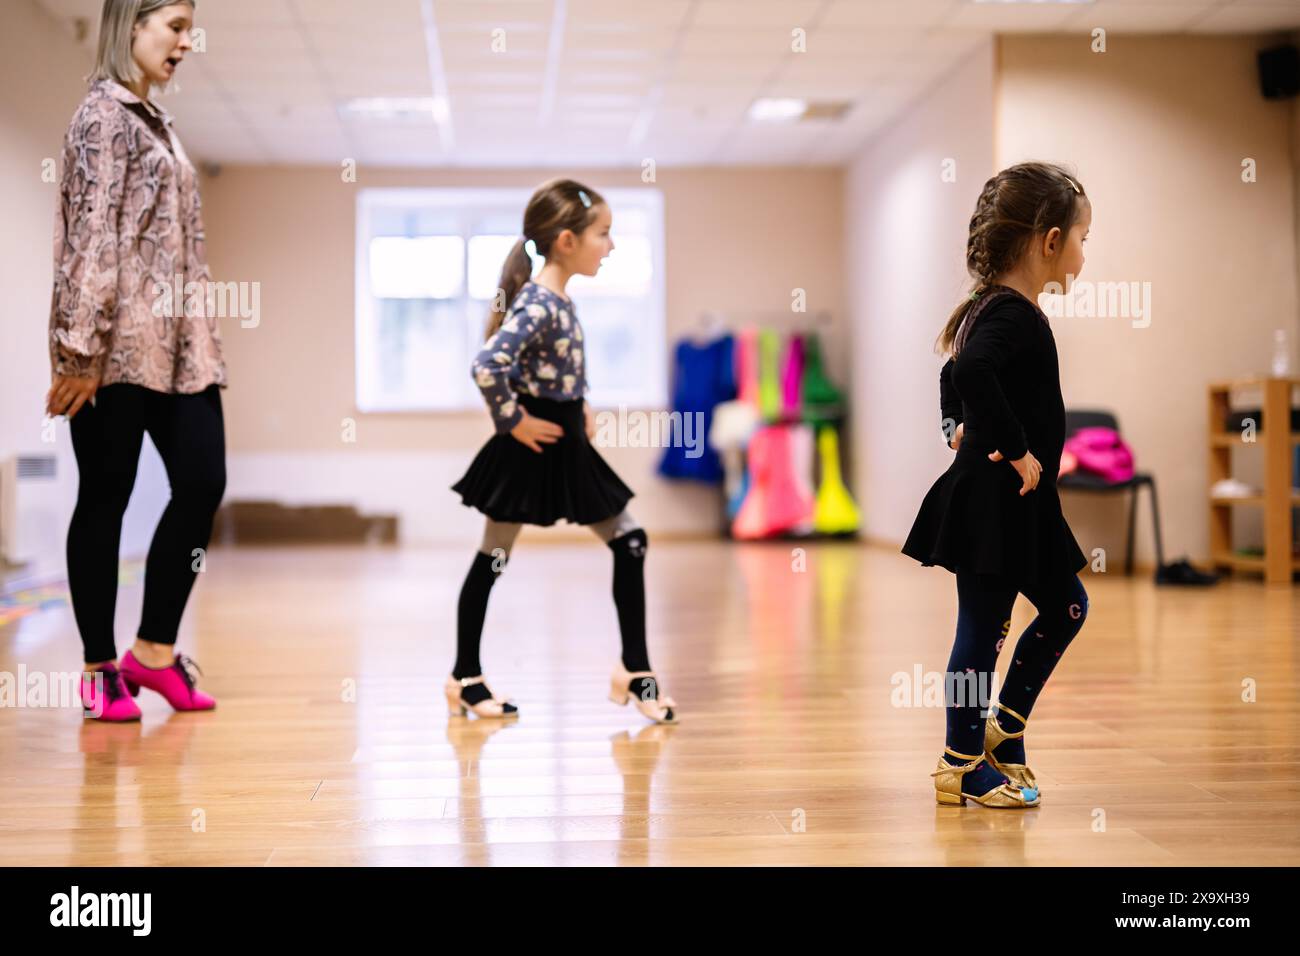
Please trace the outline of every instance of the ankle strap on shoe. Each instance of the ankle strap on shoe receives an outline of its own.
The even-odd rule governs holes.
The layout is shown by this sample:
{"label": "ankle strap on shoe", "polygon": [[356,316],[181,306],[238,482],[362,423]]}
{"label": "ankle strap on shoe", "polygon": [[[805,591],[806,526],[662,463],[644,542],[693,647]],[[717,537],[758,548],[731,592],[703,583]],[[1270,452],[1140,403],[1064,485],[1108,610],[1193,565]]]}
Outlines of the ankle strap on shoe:
{"label": "ankle strap on shoe", "polygon": [[1022,733],[1027,724],[1027,719],[1014,710],[999,702],[994,705],[998,710],[1004,712],[1020,721],[1022,725]]}
{"label": "ankle strap on shoe", "polygon": [[948,747],[944,747],[945,753],[966,761],[961,764],[949,764],[941,759],[942,767],[929,775],[935,777],[947,773],[954,773],[960,776],[972,771],[985,760],[984,755],[972,756],[961,754]]}

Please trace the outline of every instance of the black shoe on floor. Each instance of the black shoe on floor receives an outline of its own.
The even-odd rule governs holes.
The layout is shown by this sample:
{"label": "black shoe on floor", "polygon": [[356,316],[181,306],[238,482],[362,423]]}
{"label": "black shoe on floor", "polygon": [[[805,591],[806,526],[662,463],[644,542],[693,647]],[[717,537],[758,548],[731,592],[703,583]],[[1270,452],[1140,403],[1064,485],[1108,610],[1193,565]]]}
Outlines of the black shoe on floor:
{"label": "black shoe on floor", "polygon": [[1177,561],[1159,566],[1155,576],[1155,583],[1159,585],[1183,585],[1202,586],[1215,584],[1218,580],[1218,574],[1198,571],[1184,558]]}

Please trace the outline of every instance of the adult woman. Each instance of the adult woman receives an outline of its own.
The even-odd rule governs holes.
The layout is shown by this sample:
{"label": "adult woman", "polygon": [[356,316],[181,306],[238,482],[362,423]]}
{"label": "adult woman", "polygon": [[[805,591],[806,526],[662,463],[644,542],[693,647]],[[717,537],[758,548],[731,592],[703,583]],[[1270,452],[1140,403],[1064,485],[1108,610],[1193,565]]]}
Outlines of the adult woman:
{"label": "adult woman", "polygon": [[[131,699],[142,685],[158,691],[178,710],[212,709],[216,701],[196,689],[191,660],[174,652],[177,631],[225,487],[224,436],[220,390],[227,383],[218,329],[205,304],[208,277],[196,174],[171,127],[171,117],[148,98],[153,87],[165,87],[192,46],[193,3],[156,0],[104,0],[95,70],[66,135],[55,241],[55,269],[50,324],[52,384],[46,400],[48,414],[68,416],[79,474],[78,497],[67,540],[68,578],[75,618],[85,647],[82,695],[91,716],[110,721],[139,719],[140,710]],[[147,431],[164,461],[173,494],[155,532],[147,559],[142,620],[134,646],[117,667],[113,628],[122,517],[133,488],[143,435]],[[201,293],[176,302],[170,296],[178,275]]]}

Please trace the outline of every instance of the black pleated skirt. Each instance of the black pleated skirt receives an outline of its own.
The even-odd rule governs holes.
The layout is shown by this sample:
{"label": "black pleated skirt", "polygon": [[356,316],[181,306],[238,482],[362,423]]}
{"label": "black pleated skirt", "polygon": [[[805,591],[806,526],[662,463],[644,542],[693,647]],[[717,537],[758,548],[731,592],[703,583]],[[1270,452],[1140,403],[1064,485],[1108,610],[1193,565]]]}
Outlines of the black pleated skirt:
{"label": "black pleated skirt", "polygon": [[529,414],[558,423],[565,433],[557,442],[541,445],[543,452],[537,453],[508,433],[497,433],[481,448],[461,479],[451,486],[465,504],[498,521],[549,526],[562,519],[575,524],[591,524],[620,514],[634,494],[591,444],[586,434],[582,399],[559,401],[519,394],[519,403]]}
{"label": "black pleated skirt", "polygon": [[925,496],[901,551],[926,566],[941,566],[954,573],[960,570],[1007,577],[1022,591],[1068,579],[1089,564],[1063,515],[1053,470],[1044,469],[1037,487],[1023,496],[1018,493],[1023,481],[1007,461],[992,462],[986,458],[989,449],[963,441],[951,466],[932,486]]}

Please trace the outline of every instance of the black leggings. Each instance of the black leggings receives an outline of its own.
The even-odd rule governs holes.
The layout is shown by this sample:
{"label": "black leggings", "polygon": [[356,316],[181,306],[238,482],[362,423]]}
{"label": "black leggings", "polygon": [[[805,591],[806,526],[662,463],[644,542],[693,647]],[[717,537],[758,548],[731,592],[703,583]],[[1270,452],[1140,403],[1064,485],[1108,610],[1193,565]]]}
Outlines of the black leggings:
{"label": "black leggings", "polygon": [[182,615],[202,556],[193,553],[208,546],[213,518],[226,488],[224,429],[219,385],[197,394],[166,394],[133,384],[117,383],[99,388],[93,405],[87,402],[71,420],[71,435],[79,473],[78,497],[67,538],[68,579],[73,608],[88,663],[107,662],[116,658],[114,626],[122,520],[135,482],[144,432],[148,432],[164,463],[171,488],[171,498],[156,529],[147,558],[139,638],[158,643],[175,643]]}
{"label": "black leggings", "polygon": [[945,677],[945,702],[947,709],[946,745],[968,757],[982,753],[985,729],[983,713],[992,702],[992,683],[998,657],[1010,635],[1010,621],[1017,593],[1024,593],[1039,613],[1017,640],[1005,682],[997,693],[998,700],[1027,719],[1057,663],[1085,622],[1089,605],[1088,595],[1077,574],[1020,592],[1014,584],[998,576],[972,574],[960,570],[955,574],[958,592],[958,614],[955,640]]}

